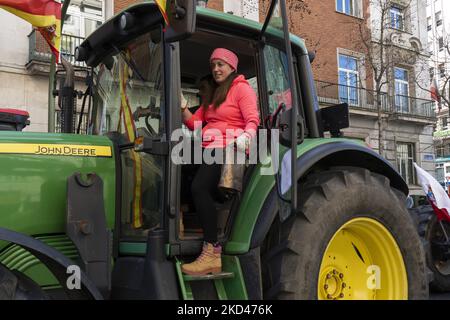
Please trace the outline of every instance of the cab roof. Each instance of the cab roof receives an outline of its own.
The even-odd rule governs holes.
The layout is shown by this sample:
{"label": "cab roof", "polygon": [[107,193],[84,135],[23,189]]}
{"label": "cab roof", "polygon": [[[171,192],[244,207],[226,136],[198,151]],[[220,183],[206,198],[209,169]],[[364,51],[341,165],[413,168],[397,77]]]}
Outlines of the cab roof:
{"label": "cab roof", "polygon": [[[129,6],[108,20],[83,41],[80,47],[84,53],[77,60],[86,61],[87,65],[94,67],[100,63],[104,58],[122,47],[139,36],[150,30],[155,23],[164,21],[157,5],[153,2],[146,2]],[[196,11],[196,24],[197,28],[209,29],[231,35],[235,35],[240,38],[259,39],[263,24],[230,14],[197,6]],[[119,29],[119,22],[121,15],[126,12],[132,13],[137,19],[135,25],[132,29],[125,32]],[[305,45],[304,40],[295,35],[290,34],[290,38],[294,52],[298,51],[302,54],[307,54],[307,50]],[[266,36],[283,44],[283,31],[269,26],[266,30]]]}

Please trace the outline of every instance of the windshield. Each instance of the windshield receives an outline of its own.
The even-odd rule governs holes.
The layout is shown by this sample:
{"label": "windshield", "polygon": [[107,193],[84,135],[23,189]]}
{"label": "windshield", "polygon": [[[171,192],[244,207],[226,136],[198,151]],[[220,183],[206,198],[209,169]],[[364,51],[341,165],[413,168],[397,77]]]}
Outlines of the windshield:
{"label": "windshield", "polygon": [[[119,144],[125,144],[133,141],[139,136],[161,137],[164,132],[164,97],[163,74],[163,51],[161,37],[162,29],[158,27],[152,31],[131,41],[128,46],[105,60],[96,69],[94,73],[94,107],[92,114],[91,133],[101,135],[107,134]],[[145,239],[147,232],[152,228],[159,227],[162,220],[163,211],[164,169],[164,157],[150,154],[136,152],[131,149],[120,152],[122,189],[121,214],[121,239],[140,240]]]}
{"label": "windshield", "polygon": [[92,117],[91,133],[100,135],[113,131],[122,133],[131,141],[137,136],[142,135],[159,136],[164,132],[163,93],[162,70],[162,58],[163,54],[161,42],[160,29],[143,35],[136,39],[124,49],[107,59],[95,69],[95,106]]}

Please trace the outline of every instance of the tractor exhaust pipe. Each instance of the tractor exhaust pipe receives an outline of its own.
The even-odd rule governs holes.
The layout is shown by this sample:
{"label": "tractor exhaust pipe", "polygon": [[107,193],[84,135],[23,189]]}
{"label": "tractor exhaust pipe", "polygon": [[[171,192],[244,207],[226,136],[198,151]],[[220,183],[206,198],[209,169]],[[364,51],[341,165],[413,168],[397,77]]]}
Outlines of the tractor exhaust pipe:
{"label": "tractor exhaust pipe", "polygon": [[74,110],[76,103],[76,93],[74,89],[74,69],[71,63],[62,57],[61,58],[61,63],[65,71],[65,76],[64,83],[59,91],[59,104],[61,111],[61,133],[75,133],[75,119],[74,114],[76,110]]}

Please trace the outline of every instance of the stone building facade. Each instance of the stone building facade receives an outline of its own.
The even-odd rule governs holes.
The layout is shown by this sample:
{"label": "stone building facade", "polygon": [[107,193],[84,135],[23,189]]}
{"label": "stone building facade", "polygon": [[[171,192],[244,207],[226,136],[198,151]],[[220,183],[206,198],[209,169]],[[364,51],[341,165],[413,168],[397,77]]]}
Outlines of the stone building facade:
{"label": "stone building facade", "polygon": [[[13,108],[29,111],[31,124],[25,130],[27,131],[48,132],[49,72],[50,51],[44,40],[39,33],[35,32],[29,23],[0,8],[0,20],[2,24],[0,31],[0,108]],[[62,44],[61,53],[68,60],[75,63],[73,55],[74,49],[86,36],[113,14],[113,0],[72,0],[68,10],[62,35]],[[84,72],[79,72],[76,84],[76,88],[83,91],[85,87]],[[83,68],[83,65],[77,64],[77,68]],[[58,118],[57,112],[54,117]]]}

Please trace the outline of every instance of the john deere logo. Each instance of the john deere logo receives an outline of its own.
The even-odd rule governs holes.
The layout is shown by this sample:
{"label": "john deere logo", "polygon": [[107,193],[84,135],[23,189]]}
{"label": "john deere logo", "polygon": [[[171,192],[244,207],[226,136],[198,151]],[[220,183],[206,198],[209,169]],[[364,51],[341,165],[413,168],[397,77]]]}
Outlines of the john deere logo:
{"label": "john deere logo", "polygon": [[56,155],[65,155],[86,156],[90,156],[95,157],[96,155],[96,149],[94,148],[88,147],[80,148],[65,146],[59,146],[51,147],[38,145],[38,149],[35,154]]}
{"label": "john deere logo", "polygon": [[111,147],[107,146],[88,146],[84,145],[50,144],[38,144],[16,143],[0,143],[0,153],[15,154],[29,154],[40,155],[63,156],[92,157],[111,157],[112,155]]}

